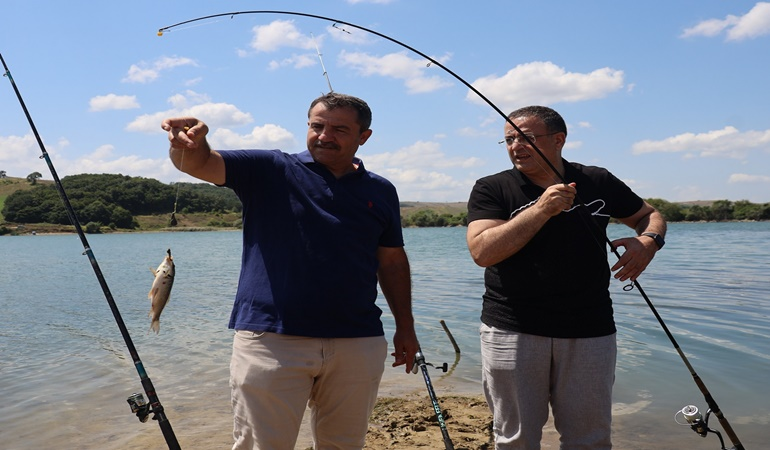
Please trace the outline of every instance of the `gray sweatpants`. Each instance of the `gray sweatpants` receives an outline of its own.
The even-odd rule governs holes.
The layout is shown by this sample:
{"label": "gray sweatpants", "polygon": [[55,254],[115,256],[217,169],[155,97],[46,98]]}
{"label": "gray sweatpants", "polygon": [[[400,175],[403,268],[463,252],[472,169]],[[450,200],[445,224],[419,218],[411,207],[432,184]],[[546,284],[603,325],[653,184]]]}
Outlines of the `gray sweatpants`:
{"label": "gray sweatpants", "polygon": [[480,330],[483,388],[494,418],[495,449],[539,450],[542,430],[548,418],[550,406],[553,413],[555,426],[561,437],[561,450],[591,449],[596,450],[611,449],[611,426],[612,390],[617,353],[616,334],[595,338],[566,339],[551,338],[501,330],[482,324]]}

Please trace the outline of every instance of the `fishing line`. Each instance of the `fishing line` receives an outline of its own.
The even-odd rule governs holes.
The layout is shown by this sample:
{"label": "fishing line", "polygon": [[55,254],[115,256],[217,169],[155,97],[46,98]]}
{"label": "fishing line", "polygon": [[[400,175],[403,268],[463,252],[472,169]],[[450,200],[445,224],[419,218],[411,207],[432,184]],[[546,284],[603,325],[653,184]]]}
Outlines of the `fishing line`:
{"label": "fishing line", "polygon": [[150,412],[154,414],[153,419],[157,420],[170,450],[181,449],[150,379],[146,372],[108,286],[73,208],[68,198],[47,151],[6,63],[4,59],[0,53],[0,60],[5,71],[4,75],[9,79],[42,153],[41,159],[45,159],[65,208],[68,216],[75,228],[94,271],[129,351],[141,380],[142,385],[150,403],[146,404],[141,394],[134,394],[127,399],[132,410],[142,422],[146,421]]}
{"label": "fishing line", "polygon": [[[318,19],[333,22],[336,29],[336,24],[341,24],[373,34],[404,48],[428,60],[430,64],[438,66],[477,95],[512,126],[517,133],[522,136],[548,167],[557,180],[563,184],[568,184],[567,180],[545,156],[533,141],[501,110],[477,89],[464,79],[440,62],[424,53],[396,39],[379,32],[349,22],[318,15],[291,11],[269,10],[250,10],[209,15],[184,21],[168,26],[160,28],[157,34],[161,36],[177,27],[200,21],[227,16],[233,17],[237,15],[254,14],[272,14],[298,16]],[[735,450],[745,450],[740,441],[703,382],[690,363],[655,307],[636,279],[630,283],[638,290],[689,371],[694,381],[703,395],[710,409],[717,417],[724,430],[734,445]],[[587,211],[592,225],[604,236],[605,244],[601,243],[593,232],[590,224],[584,219],[583,221],[590,233],[604,250],[604,244],[609,245],[610,250],[619,260],[621,256],[606,234],[602,232],[595,219],[580,198],[576,194],[576,200],[581,210]]]}
{"label": "fishing line", "polygon": [[[169,224],[173,227],[177,225],[177,220],[175,216],[177,211],[177,207],[178,203],[181,184],[181,175],[180,179],[177,183],[177,186],[175,199],[173,209],[170,220]],[[183,147],[182,151],[182,155],[180,161],[180,165],[179,170],[182,171],[185,153],[185,149]],[[185,131],[189,130],[189,127],[184,127]]]}

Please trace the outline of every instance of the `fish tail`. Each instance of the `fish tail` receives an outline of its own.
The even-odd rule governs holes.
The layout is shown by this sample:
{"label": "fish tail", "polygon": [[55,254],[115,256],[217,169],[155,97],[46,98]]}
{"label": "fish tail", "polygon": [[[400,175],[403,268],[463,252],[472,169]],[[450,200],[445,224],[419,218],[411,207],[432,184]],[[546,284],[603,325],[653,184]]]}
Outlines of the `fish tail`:
{"label": "fish tail", "polygon": [[159,332],[160,324],[158,319],[154,319],[156,320],[152,320],[150,329],[156,333],[154,334],[159,334]]}

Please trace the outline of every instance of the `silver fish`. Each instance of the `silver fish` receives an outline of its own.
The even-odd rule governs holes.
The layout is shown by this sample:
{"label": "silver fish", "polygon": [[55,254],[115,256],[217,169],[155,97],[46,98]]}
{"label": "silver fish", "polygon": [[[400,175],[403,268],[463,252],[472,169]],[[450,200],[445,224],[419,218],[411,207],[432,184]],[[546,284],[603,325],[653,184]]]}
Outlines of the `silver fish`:
{"label": "silver fish", "polygon": [[149,313],[151,320],[151,330],[158,334],[160,325],[159,320],[161,313],[168,302],[173,284],[175,273],[175,266],[170,248],[167,251],[168,255],[164,259],[157,269],[149,268],[155,277],[147,298],[151,300],[151,309]]}

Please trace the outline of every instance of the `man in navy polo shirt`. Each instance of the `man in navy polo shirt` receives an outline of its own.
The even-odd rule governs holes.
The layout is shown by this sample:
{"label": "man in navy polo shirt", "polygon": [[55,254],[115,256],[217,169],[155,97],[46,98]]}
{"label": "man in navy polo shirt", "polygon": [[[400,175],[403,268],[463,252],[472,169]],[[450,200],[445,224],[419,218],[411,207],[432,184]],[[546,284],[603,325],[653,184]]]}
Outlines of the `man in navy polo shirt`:
{"label": "man in navy polo shirt", "polygon": [[212,151],[206,140],[208,126],[194,117],[165,119],[161,127],[169,133],[171,159],[178,169],[200,179],[233,189],[243,204],[243,247],[241,273],[229,327],[236,330],[230,369],[234,422],[234,449],[293,450],[306,406],[310,406],[314,448],[362,449],[370,415],[374,406],[387,352],[380,310],[375,304],[378,282],[395,319],[393,366],[404,365],[410,370],[418,347],[411,308],[410,267],[403,246],[398,195],[394,186],[387,180],[367,170],[355,154],[371,135],[371,110],[362,99],[332,92],[312,101],[308,113],[307,151],[290,155],[277,150]]}
{"label": "man in navy polo shirt", "polygon": [[[505,122],[505,142],[513,168],[479,179],[475,184],[468,203],[467,245],[476,264],[486,268],[480,331],[483,388],[493,414],[495,449],[539,449],[543,428],[551,408],[562,449],[611,449],[611,398],[617,350],[612,304],[608,289],[612,270],[619,281],[636,280],[664,243],[666,224],[661,214],[605,169],[566,161],[561,156],[568,132],[563,118],[550,107],[532,106],[513,111],[508,117],[519,129]],[[635,236],[614,240],[612,246],[625,248],[622,256],[610,269],[607,257],[606,228],[612,216],[635,231]],[[574,204],[577,197],[583,206]]]}

